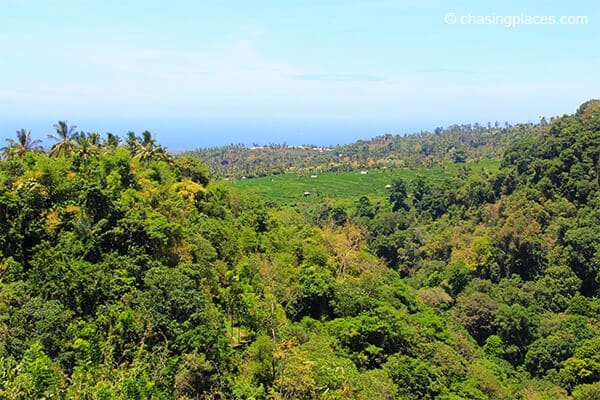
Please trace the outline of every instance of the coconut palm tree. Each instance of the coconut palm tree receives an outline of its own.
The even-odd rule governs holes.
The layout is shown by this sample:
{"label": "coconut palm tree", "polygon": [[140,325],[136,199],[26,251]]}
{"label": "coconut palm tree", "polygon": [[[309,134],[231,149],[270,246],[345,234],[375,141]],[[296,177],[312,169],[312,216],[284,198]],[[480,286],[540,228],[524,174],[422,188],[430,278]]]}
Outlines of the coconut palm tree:
{"label": "coconut palm tree", "polygon": [[152,136],[152,134],[147,130],[142,133],[142,137],[138,139],[139,146],[136,152],[135,156],[141,160],[147,163],[154,157],[157,150],[156,141]]}
{"label": "coconut palm tree", "polygon": [[132,153],[134,157],[147,164],[152,160],[171,162],[172,158],[171,157],[164,147],[156,144],[156,140],[153,136],[152,133],[147,130],[143,132],[141,137],[136,136],[134,132],[128,132],[126,143],[128,148]]}
{"label": "coconut palm tree", "polygon": [[160,145],[157,145],[153,153],[153,158],[158,161],[163,161],[172,164],[173,162],[173,158],[166,148]]}
{"label": "coconut palm tree", "polygon": [[23,159],[26,153],[30,151],[41,151],[44,149],[40,146],[41,140],[32,140],[31,135],[31,131],[26,131],[25,129],[21,129],[16,132],[17,139],[6,139],[9,145],[1,149],[5,157],[9,157],[11,154],[15,154],[21,159]]}
{"label": "coconut palm tree", "polygon": [[49,134],[47,138],[50,138],[57,141],[57,142],[51,149],[49,153],[51,157],[58,157],[67,156],[71,154],[74,145],[73,142],[76,136],[75,130],[77,126],[76,125],[68,126],[67,121],[58,121],[58,123],[53,125],[56,130],[56,134]]}
{"label": "coconut palm tree", "polygon": [[88,138],[91,144],[95,146],[100,146],[101,142],[101,135],[95,132],[89,132],[87,135]]}
{"label": "coconut palm tree", "polygon": [[73,150],[84,162],[84,163],[88,161],[88,159],[94,157],[98,155],[98,141],[99,135],[95,133],[91,133],[87,134],[83,132],[76,135],[75,134]]}
{"label": "coconut palm tree", "polygon": [[109,133],[106,134],[106,139],[103,141],[103,145],[107,147],[108,149],[115,150],[119,145],[122,139],[118,136],[109,132]]}
{"label": "coconut palm tree", "polygon": [[130,130],[127,134],[126,141],[126,146],[129,151],[133,154],[135,154],[140,146],[140,138],[135,135],[135,132],[131,131]]}
{"label": "coconut palm tree", "polygon": [[152,133],[147,130],[142,133],[141,142],[142,146],[147,147],[151,147],[151,148],[155,147],[156,143],[156,139],[153,137]]}

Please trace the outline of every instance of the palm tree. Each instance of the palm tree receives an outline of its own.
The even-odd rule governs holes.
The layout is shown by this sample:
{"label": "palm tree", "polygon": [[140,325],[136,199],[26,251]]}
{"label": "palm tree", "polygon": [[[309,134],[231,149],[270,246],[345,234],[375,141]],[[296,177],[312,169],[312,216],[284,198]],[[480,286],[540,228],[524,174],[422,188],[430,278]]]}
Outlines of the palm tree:
{"label": "palm tree", "polygon": [[172,161],[171,157],[164,147],[156,144],[156,140],[152,135],[152,133],[147,130],[143,132],[141,137],[136,136],[134,132],[128,132],[126,143],[128,148],[132,153],[134,157],[147,164],[152,160],[170,162]]}
{"label": "palm tree", "polygon": [[112,150],[115,150],[119,145],[121,141],[120,137],[109,132],[109,133],[106,134],[106,138],[103,143],[106,147]]}
{"label": "palm tree", "polygon": [[173,163],[173,158],[166,148],[160,145],[158,145],[155,149],[153,155],[154,159],[155,159],[159,161],[163,161],[168,163],[171,164]]}
{"label": "palm tree", "polygon": [[101,139],[100,134],[99,134],[95,132],[89,132],[87,135],[88,138],[91,144],[95,146],[100,146],[101,142]]}
{"label": "palm tree", "polygon": [[98,141],[99,135],[94,133],[86,134],[82,132],[75,136],[75,145],[73,149],[76,153],[85,163],[88,159],[97,155],[98,153]]}
{"label": "palm tree", "polygon": [[66,156],[70,155],[73,148],[73,140],[76,136],[75,130],[77,126],[73,125],[69,127],[67,121],[58,121],[58,123],[53,125],[56,130],[56,135],[50,133],[47,137],[58,141],[51,149],[49,154],[53,157],[57,157]]}
{"label": "palm tree", "polygon": [[133,154],[135,154],[140,146],[140,138],[135,135],[135,132],[131,131],[127,132],[126,145],[129,151]]}
{"label": "palm tree", "polygon": [[21,129],[16,131],[17,139],[6,139],[9,145],[1,149],[5,157],[15,154],[22,160],[28,151],[41,151],[44,149],[40,146],[41,140],[32,140],[31,135],[31,131],[26,131],[25,129]]}
{"label": "palm tree", "polygon": [[142,133],[141,141],[141,145],[145,147],[149,147],[153,148],[156,144],[156,140],[153,136],[152,133],[147,130]]}
{"label": "palm tree", "polygon": [[152,136],[150,132],[146,130],[142,134],[141,140],[138,138],[139,146],[136,152],[135,156],[141,160],[147,163],[153,158],[157,149],[156,140]]}

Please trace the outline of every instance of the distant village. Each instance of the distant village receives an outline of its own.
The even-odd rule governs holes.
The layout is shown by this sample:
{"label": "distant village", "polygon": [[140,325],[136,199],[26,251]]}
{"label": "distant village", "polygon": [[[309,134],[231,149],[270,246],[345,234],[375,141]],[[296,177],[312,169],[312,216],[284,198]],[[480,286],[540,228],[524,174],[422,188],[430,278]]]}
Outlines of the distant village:
{"label": "distant village", "polygon": [[[282,147],[288,149],[311,150],[321,152],[328,152],[333,151],[333,148],[327,147],[321,147],[309,145],[289,146],[285,145],[287,146]],[[255,145],[251,147],[248,149],[253,150],[272,150],[282,148],[280,147],[276,147],[272,145],[267,145],[261,146]]]}

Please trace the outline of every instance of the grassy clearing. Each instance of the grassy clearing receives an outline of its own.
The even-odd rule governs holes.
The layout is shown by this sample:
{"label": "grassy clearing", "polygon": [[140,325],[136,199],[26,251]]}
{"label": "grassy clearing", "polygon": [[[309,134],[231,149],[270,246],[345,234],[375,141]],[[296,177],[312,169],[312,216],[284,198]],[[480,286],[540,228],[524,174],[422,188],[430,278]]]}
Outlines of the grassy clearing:
{"label": "grassy clearing", "polygon": [[[386,189],[386,185],[391,184],[396,178],[403,178],[409,183],[419,174],[439,181],[456,176],[460,164],[447,164],[444,168],[438,167],[427,169],[423,168],[419,169],[370,169],[367,174],[361,174],[361,171],[343,172],[330,172],[318,174],[316,178],[312,178],[311,175],[301,176],[297,174],[285,174],[235,181],[232,185],[241,190],[254,192],[268,201],[283,205],[304,202],[311,202],[320,201],[324,198],[333,198],[342,202],[350,202],[364,195],[375,201],[387,198],[389,189]],[[469,168],[471,174],[479,172],[483,169],[489,172],[494,172],[498,170],[501,161],[491,160],[463,164]],[[304,192],[310,192],[311,196],[304,196]]]}

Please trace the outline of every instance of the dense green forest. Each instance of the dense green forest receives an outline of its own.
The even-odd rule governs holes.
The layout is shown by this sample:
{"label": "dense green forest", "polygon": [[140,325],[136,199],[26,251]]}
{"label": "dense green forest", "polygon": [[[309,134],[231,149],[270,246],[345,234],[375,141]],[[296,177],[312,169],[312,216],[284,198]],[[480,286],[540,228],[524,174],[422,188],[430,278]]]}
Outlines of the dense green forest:
{"label": "dense green forest", "polygon": [[[46,153],[26,129],[7,142],[0,165],[0,398],[169,399],[566,399],[585,400],[600,399],[600,101],[583,103],[576,113],[534,125],[448,130],[423,137],[385,137],[347,147],[366,148],[364,159],[349,160],[349,165],[387,159],[397,167],[419,168],[410,180],[396,175],[385,197],[375,198],[367,191],[349,202],[328,198],[292,205],[268,201],[246,189],[210,177],[208,165],[194,154],[171,156],[148,133],[124,137],[77,132],[64,121],[56,125],[55,145]],[[499,168],[456,169],[456,173],[434,175],[429,167],[496,156]],[[289,172],[286,166],[263,164],[265,175]]]}

